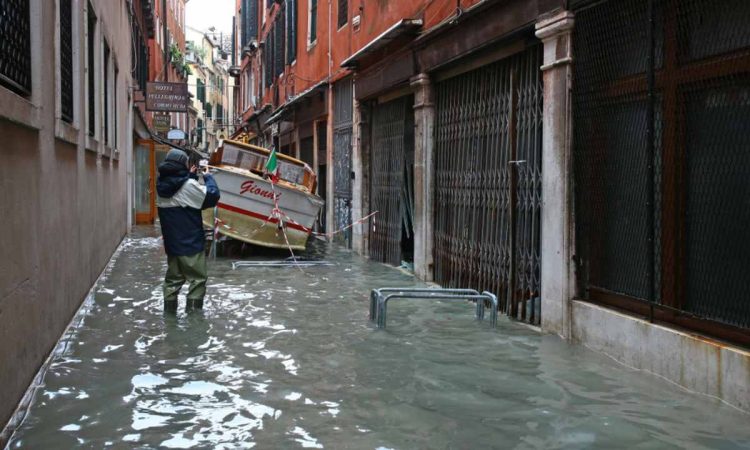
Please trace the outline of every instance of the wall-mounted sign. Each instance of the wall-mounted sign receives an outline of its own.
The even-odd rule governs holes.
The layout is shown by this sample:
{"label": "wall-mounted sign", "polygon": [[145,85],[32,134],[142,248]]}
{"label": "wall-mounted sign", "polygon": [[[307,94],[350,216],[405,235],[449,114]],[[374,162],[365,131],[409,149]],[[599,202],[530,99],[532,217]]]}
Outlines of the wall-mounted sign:
{"label": "wall-mounted sign", "polygon": [[186,133],[183,131],[179,129],[174,129],[169,131],[167,135],[167,139],[174,140],[181,140],[186,139]]}
{"label": "wall-mounted sign", "polygon": [[170,130],[171,122],[171,118],[169,114],[158,114],[153,116],[153,127],[156,132],[161,133],[165,133]]}
{"label": "wall-mounted sign", "polygon": [[151,111],[178,112],[186,112],[189,104],[189,97],[187,83],[148,82],[146,92],[146,110]]}

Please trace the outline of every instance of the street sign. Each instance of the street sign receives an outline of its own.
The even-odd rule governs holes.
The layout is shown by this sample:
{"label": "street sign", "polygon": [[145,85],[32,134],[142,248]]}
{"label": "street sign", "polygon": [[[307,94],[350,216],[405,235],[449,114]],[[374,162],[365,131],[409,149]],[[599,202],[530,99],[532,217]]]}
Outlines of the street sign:
{"label": "street sign", "polygon": [[171,122],[171,118],[169,114],[158,114],[153,116],[153,127],[155,131],[161,133],[165,133],[170,130]]}
{"label": "street sign", "polygon": [[187,83],[150,82],[148,81],[146,92],[146,110],[151,111],[178,112],[186,112],[189,104],[189,97]]}

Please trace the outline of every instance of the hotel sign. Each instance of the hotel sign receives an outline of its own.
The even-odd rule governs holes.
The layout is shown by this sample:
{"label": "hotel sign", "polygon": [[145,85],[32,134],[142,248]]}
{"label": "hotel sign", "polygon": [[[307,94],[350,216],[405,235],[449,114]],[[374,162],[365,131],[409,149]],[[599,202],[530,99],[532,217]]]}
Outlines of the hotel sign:
{"label": "hotel sign", "polygon": [[155,131],[161,133],[165,133],[169,131],[171,127],[171,118],[169,114],[158,114],[153,116],[153,127]]}
{"label": "hotel sign", "polygon": [[148,81],[146,92],[146,110],[151,111],[176,112],[186,112],[189,104],[189,97],[187,83],[150,82]]}

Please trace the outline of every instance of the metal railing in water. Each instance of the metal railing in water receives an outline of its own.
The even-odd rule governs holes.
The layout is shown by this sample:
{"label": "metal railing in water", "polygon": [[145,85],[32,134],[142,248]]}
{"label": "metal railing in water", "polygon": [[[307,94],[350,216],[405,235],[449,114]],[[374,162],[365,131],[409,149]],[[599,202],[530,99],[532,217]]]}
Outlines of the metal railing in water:
{"label": "metal railing in water", "polygon": [[486,291],[481,293],[472,289],[451,289],[429,288],[381,288],[371,290],[370,301],[370,321],[376,323],[379,329],[386,328],[387,310],[387,305],[390,300],[399,298],[404,299],[460,300],[473,300],[476,304],[475,316],[477,320],[483,320],[485,315],[485,302],[491,303],[490,324],[494,329],[497,325],[498,309],[498,301],[495,295]]}

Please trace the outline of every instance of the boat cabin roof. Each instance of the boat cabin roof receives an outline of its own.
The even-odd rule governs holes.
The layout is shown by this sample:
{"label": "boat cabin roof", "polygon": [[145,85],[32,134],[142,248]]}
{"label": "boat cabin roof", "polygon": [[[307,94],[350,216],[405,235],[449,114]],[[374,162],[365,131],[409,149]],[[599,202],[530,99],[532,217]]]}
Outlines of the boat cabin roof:
{"label": "boat cabin roof", "polygon": [[[211,155],[210,164],[217,167],[230,167],[248,171],[262,176],[271,151],[262,147],[231,140],[225,140],[221,146]],[[279,171],[279,177],[281,181],[305,188],[309,192],[314,192],[316,183],[316,176],[310,167],[302,161],[287,155],[276,152]]]}

